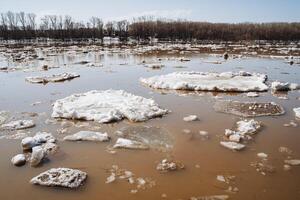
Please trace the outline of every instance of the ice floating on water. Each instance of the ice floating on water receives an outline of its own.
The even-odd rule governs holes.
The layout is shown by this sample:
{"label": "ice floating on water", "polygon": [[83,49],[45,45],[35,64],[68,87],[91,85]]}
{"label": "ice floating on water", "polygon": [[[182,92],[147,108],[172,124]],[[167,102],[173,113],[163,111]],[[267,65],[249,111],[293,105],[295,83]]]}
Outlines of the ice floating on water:
{"label": "ice floating on water", "polygon": [[184,90],[207,91],[239,92],[260,91],[268,91],[268,86],[264,83],[267,79],[267,75],[253,73],[243,72],[236,73],[230,72],[217,73],[201,72],[176,72],[169,74],[165,75],[161,75],[148,78],[141,78],[140,81],[144,84],[156,89],[165,89]]}
{"label": "ice floating on water", "polygon": [[166,159],[164,159],[157,165],[156,169],[159,171],[165,172],[170,171],[175,171],[180,169],[184,169],[184,165],[183,164],[179,162]]}
{"label": "ice floating on water", "polygon": [[123,138],[118,138],[114,146],[112,147],[117,148],[134,149],[142,149],[144,150],[149,149],[149,146],[141,142],[136,141]]}
{"label": "ice floating on water", "polygon": [[168,110],[161,109],[155,102],[154,100],[145,98],[131,94],[121,90],[108,90],[104,91],[92,91],[85,93],[72,95],[63,99],[58,100],[54,103],[52,117],[57,118],[77,119],[88,120],[94,120],[101,123],[106,123],[115,121],[119,121],[125,118],[129,119],[130,121],[139,122],[149,120],[150,118],[159,117],[164,115],[168,113]]}
{"label": "ice floating on water", "polygon": [[300,107],[296,108],[293,109],[293,110],[295,114],[296,117],[300,119]]}
{"label": "ice floating on water", "polygon": [[83,172],[79,170],[66,168],[53,168],[43,173],[42,173],[35,177],[31,179],[30,183],[38,185],[47,186],[55,186],[71,188],[76,188],[83,184],[83,183],[87,177],[87,173]]}
{"label": "ice floating on water", "polygon": [[294,159],[290,159],[292,160],[285,160],[284,162],[287,164],[294,166],[300,165],[300,160]]}
{"label": "ice floating on water", "polygon": [[225,200],[229,199],[229,196],[227,195],[213,195],[211,196],[205,196],[195,197],[191,197],[190,200]]}
{"label": "ice floating on water", "polygon": [[283,82],[275,81],[276,82],[272,82],[271,87],[272,90],[275,91],[284,91],[295,90],[300,89],[300,86],[298,84],[294,83]]}
{"label": "ice floating on water", "polygon": [[32,148],[32,152],[31,156],[30,161],[31,166],[35,166],[34,167],[39,165],[46,156],[46,153],[44,149],[40,146],[36,146]]}
{"label": "ice floating on water", "polygon": [[7,130],[17,130],[31,128],[35,126],[35,123],[31,120],[16,120],[18,121],[13,121],[2,125],[1,128]]}
{"label": "ice floating on water", "polygon": [[72,135],[66,136],[65,135],[64,140],[73,141],[98,141],[103,142],[111,140],[107,133],[94,132],[90,131],[81,131],[77,133]]}
{"label": "ice floating on water", "polygon": [[198,120],[198,117],[195,115],[190,115],[188,116],[183,118],[183,120],[187,122],[196,121]]}
{"label": "ice floating on water", "polygon": [[24,154],[18,154],[12,158],[11,161],[13,165],[17,166],[21,166],[25,164],[26,162],[26,158]]}
{"label": "ice floating on water", "polygon": [[73,79],[81,76],[75,73],[61,73],[63,74],[58,74],[50,76],[42,76],[44,77],[39,76],[33,77],[26,77],[25,80],[31,83],[45,83],[43,84],[50,82],[60,82]]}
{"label": "ice floating on water", "polygon": [[248,92],[247,95],[247,97],[252,97],[250,98],[259,97],[259,94],[255,92]]}
{"label": "ice floating on water", "polygon": [[245,148],[245,145],[235,142],[229,142],[221,141],[220,144],[225,147],[232,150],[241,150]]}
{"label": "ice floating on water", "polygon": [[246,117],[269,116],[273,116],[280,115],[284,114],[284,109],[279,105],[273,102],[264,103],[248,102],[244,102],[225,100],[227,101],[217,101],[214,106],[214,109],[219,112],[227,113],[232,114],[239,116]]}

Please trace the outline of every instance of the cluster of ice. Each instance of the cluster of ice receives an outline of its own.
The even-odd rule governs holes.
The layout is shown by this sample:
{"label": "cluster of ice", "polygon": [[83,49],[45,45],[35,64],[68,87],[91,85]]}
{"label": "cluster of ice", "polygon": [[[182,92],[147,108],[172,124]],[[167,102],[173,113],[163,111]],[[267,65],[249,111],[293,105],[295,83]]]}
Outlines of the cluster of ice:
{"label": "cluster of ice", "polygon": [[299,84],[286,82],[282,83],[284,82],[274,81],[276,82],[272,82],[271,87],[272,90],[275,91],[287,91],[300,89],[300,86],[298,85]]}
{"label": "cluster of ice", "polygon": [[103,133],[90,131],[81,131],[72,135],[65,136],[63,140],[74,141],[94,141],[105,142],[110,140],[110,138],[107,133]]}
{"label": "cluster of ice", "polygon": [[16,120],[18,121],[13,121],[2,125],[1,128],[7,130],[17,130],[31,128],[35,126],[35,123],[31,120]]}
{"label": "cluster of ice", "polygon": [[297,119],[298,117],[300,120],[300,107],[296,108],[293,109],[293,110]]}
{"label": "cluster of ice", "polygon": [[164,159],[157,165],[156,169],[159,171],[165,172],[170,171],[175,171],[180,169],[184,169],[184,165],[182,163],[166,159]]}
{"label": "cluster of ice", "polygon": [[52,117],[57,118],[77,119],[88,120],[94,120],[100,123],[105,123],[122,120],[123,118],[127,118],[131,121],[138,122],[149,120],[150,118],[159,117],[164,115],[168,113],[168,110],[162,109],[156,104],[154,100],[145,98],[128,93],[122,90],[115,90],[95,91],[96,90],[85,93],[75,94],[70,96],[63,99],[58,100],[54,103]]}
{"label": "cluster of ice", "polygon": [[118,138],[114,146],[113,147],[113,148],[117,148],[134,149],[140,149],[145,150],[149,149],[149,146],[146,144],[138,141],[122,138]]}
{"label": "cluster of ice", "polygon": [[55,145],[56,140],[52,135],[51,133],[42,132],[38,132],[35,136],[31,137],[27,137],[23,139],[22,139],[21,143],[23,150],[32,150],[32,152],[30,158],[30,162],[31,166],[38,166],[43,160],[43,159],[47,157],[47,155],[52,153],[56,151],[58,147],[57,147],[56,143]]}
{"label": "cluster of ice", "polygon": [[267,79],[267,75],[253,73],[243,72],[242,71],[238,73],[228,72],[219,73],[201,72],[175,72],[170,74],[164,75],[160,75],[148,78],[141,78],[140,81],[144,84],[156,89],[165,89],[184,90],[207,91],[213,91],[236,92],[264,91],[268,90],[268,87],[265,83]]}
{"label": "cluster of ice", "polygon": [[73,79],[81,76],[75,73],[61,73],[63,74],[58,74],[50,76],[40,76],[30,77],[26,77],[25,80],[31,83],[42,83],[44,84],[50,82],[60,82]]}
{"label": "cluster of ice", "polygon": [[225,130],[225,136],[227,137],[230,142],[221,142],[221,145],[230,149],[235,150],[239,150],[245,147],[245,145],[241,144],[238,143],[242,141],[242,140],[249,139],[251,139],[251,135],[255,134],[261,126],[261,124],[253,119],[249,120],[242,120],[237,122],[237,127],[236,131],[235,131],[228,129]]}
{"label": "cluster of ice", "polygon": [[83,172],[79,170],[67,168],[53,168],[49,170],[42,173],[35,177],[30,180],[30,183],[38,185],[47,186],[55,186],[71,188],[76,188],[83,184],[83,183],[87,177],[87,173]]}

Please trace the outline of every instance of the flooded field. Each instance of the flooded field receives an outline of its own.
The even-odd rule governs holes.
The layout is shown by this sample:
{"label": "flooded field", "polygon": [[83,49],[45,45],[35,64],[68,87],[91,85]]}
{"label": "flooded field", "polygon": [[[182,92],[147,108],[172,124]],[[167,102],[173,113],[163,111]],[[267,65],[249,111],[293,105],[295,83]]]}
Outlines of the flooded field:
{"label": "flooded field", "polygon": [[[49,47],[24,50],[2,48],[0,56],[0,124],[2,124],[0,132],[0,177],[1,199],[64,199],[115,199],[196,199],[221,200],[226,199],[263,200],[300,199],[300,122],[293,109],[300,107],[300,89],[294,85],[285,85],[288,91],[274,91],[272,83],[276,81],[300,84],[300,66],[299,51],[295,52],[295,57],[280,54],[284,49],[264,55],[252,53],[247,54],[232,50],[228,52],[229,59],[224,59],[224,49],[213,52],[202,53],[196,49],[181,51],[170,49],[145,51],[140,49],[121,49],[74,47],[62,48]],[[240,73],[229,76],[250,77],[255,73],[267,75],[267,80],[262,80],[262,89],[253,88],[242,92],[235,85],[236,81],[223,83],[206,90],[176,90],[171,87],[159,88],[142,83],[141,79],[183,71],[206,72],[215,72],[214,76],[223,80],[219,74],[223,72]],[[51,133],[57,139],[56,144],[59,149],[43,158],[34,168],[30,163],[30,152],[24,151],[27,162],[24,166],[16,167],[10,162],[14,156],[23,152],[21,140],[29,136],[33,136],[38,132]],[[87,173],[87,179],[76,189],[53,187],[45,187],[31,184],[30,180],[41,173],[59,167],[77,169]],[[100,101],[104,94],[100,93],[96,100],[86,95],[90,90],[107,91],[121,90],[126,91],[113,99],[110,95],[101,105],[112,104],[108,111],[103,109],[105,116],[95,114],[98,108],[93,107],[95,103],[87,103]],[[94,131],[108,134],[108,141],[78,141],[67,141],[65,137],[81,131]],[[76,96],[69,102],[62,102],[55,116],[51,116],[58,100],[68,97],[73,94],[84,94],[87,99],[78,101],[86,105],[77,111],[72,102],[77,102]],[[239,102],[241,106],[247,101],[247,108],[236,108],[243,115],[238,115],[227,106],[225,112],[215,109],[215,105],[221,101]],[[32,120],[36,126],[19,130],[15,127],[7,129],[3,125],[16,120]],[[139,142],[141,149],[114,148],[118,138]],[[237,122],[254,119],[258,124],[254,131],[249,134],[239,129]],[[267,104],[272,102],[284,110],[271,110],[265,115],[263,110],[253,110],[252,105],[261,108],[259,103]],[[48,77],[64,73],[80,75],[59,83]],[[119,105],[120,98],[127,97],[127,93],[146,98],[133,102],[126,101]],[[220,143],[230,141],[244,146],[242,150],[230,150]],[[28,77],[40,77],[36,83],[29,81]],[[225,134],[225,129],[229,129],[237,138]],[[134,115],[144,109],[140,116]],[[20,121],[19,127],[27,124]],[[247,82],[237,86],[243,88]],[[252,73],[245,74],[239,71]],[[154,103],[147,100],[153,99]],[[146,103],[139,105],[141,101]]]}

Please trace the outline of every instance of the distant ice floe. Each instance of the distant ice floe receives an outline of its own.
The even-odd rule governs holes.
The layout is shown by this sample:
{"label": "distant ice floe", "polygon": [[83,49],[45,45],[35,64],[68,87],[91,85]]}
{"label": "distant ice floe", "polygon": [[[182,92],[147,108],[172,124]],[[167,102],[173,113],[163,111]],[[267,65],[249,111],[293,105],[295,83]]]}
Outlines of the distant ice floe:
{"label": "distant ice floe", "polygon": [[81,76],[75,73],[63,73],[61,74],[57,74],[50,76],[40,76],[30,77],[26,77],[25,80],[31,83],[45,83],[43,84],[50,82],[60,82],[73,79]]}
{"label": "distant ice floe", "polygon": [[148,78],[141,78],[140,81],[144,84],[156,89],[164,89],[183,90],[206,91],[211,91],[234,92],[245,92],[256,91],[258,92],[263,91],[267,91],[268,87],[265,83],[267,79],[267,76],[263,74],[244,72],[232,73],[234,72],[213,73],[207,72],[195,72],[176,72],[165,75],[160,75]]}

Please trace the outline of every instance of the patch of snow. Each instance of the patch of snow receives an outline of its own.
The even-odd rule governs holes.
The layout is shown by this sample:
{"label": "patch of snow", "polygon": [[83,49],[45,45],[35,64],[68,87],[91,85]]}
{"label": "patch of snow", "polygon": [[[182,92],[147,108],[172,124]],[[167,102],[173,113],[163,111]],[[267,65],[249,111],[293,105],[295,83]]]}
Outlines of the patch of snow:
{"label": "patch of snow", "polygon": [[85,93],[72,95],[63,99],[58,100],[54,103],[52,117],[57,118],[77,119],[90,120],[94,120],[101,123],[105,123],[122,120],[123,118],[127,118],[131,121],[137,122],[149,120],[150,118],[159,117],[164,115],[168,113],[168,110],[161,109],[152,99],[148,99],[128,93],[122,90],[108,90],[104,91],[92,91]]}
{"label": "patch of snow", "polygon": [[202,72],[175,72],[170,74],[164,75],[160,75],[148,78],[141,78],[140,81],[144,84],[156,89],[165,89],[184,90],[207,91],[242,92],[259,91],[268,91],[268,86],[264,83],[267,79],[267,75],[244,72],[235,73],[231,72],[216,73]]}
{"label": "patch of snow", "polygon": [[35,177],[31,179],[30,183],[38,185],[47,186],[55,186],[71,188],[76,188],[83,184],[83,183],[87,177],[87,173],[83,172],[79,170],[67,168],[53,168],[43,173],[42,173]]}

